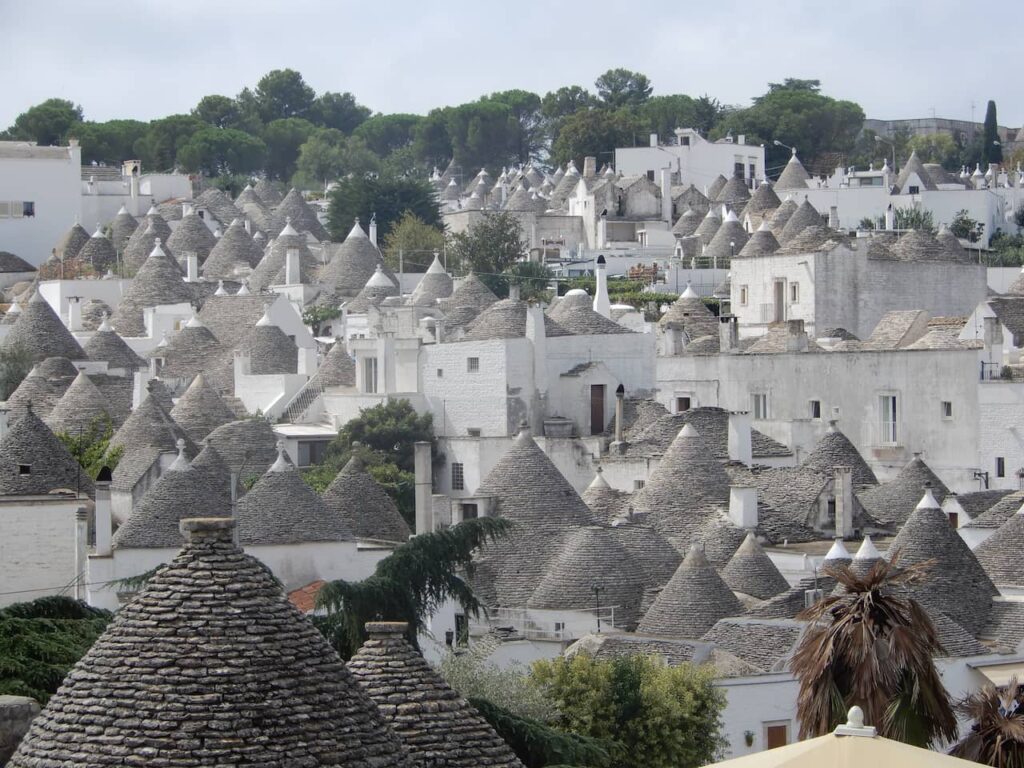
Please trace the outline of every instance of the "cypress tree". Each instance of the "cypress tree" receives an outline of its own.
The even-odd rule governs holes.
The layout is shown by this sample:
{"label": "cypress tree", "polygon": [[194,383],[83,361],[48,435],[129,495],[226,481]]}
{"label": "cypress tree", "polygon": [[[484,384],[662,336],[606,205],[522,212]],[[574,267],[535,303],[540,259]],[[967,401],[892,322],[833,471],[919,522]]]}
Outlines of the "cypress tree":
{"label": "cypress tree", "polygon": [[988,100],[984,124],[982,155],[983,164],[987,167],[988,163],[1002,163],[1002,147],[999,141],[996,107],[994,100]]}

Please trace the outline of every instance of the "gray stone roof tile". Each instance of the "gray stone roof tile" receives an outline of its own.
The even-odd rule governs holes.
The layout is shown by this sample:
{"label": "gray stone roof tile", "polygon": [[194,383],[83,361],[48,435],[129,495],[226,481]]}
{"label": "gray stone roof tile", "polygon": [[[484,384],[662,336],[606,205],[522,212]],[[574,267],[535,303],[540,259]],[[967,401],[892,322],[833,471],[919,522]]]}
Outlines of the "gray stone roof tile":
{"label": "gray stone roof tile", "polygon": [[158,243],[138,270],[111,318],[111,325],[123,336],[137,337],[146,334],[143,313],[146,308],[170,304],[191,303],[195,297],[194,286],[184,281],[184,273],[173,258]]}
{"label": "gray stone roof tile", "polygon": [[77,222],[64,234],[58,242],[55,249],[58,257],[64,260],[74,259],[90,238],[90,233],[86,230]]}
{"label": "gray stone roof tile", "polygon": [[3,346],[8,349],[17,346],[28,352],[34,362],[40,362],[50,357],[62,357],[74,360],[86,360],[86,353],[44,298],[37,290],[25,305],[3,340]]}
{"label": "gray stone roof tile", "polygon": [[197,444],[207,437],[214,429],[235,420],[234,414],[217,392],[208,385],[203,374],[199,372],[182,396],[175,404],[169,414]]}
{"label": "gray stone roof tile", "polygon": [[780,191],[799,190],[807,189],[807,182],[811,178],[794,151],[791,156],[787,164],[775,183],[775,189]]}
{"label": "gray stone roof tile", "polygon": [[111,223],[111,240],[116,252],[123,254],[128,244],[130,237],[139,228],[139,223],[127,210],[122,207]]}
{"label": "gray stone roof tile", "polygon": [[84,372],[80,372],[71,385],[61,397],[45,419],[46,423],[55,434],[62,433],[73,436],[87,433],[94,426],[102,432],[107,425],[112,424],[116,426],[119,422],[111,411],[108,400]]}
{"label": "gray stone roof tile", "polygon": [[368,472],[359,457],[352,457],[322,494],[323,502],[332,512],[340,517],[355,537],[360,539],[405,542],[412,532],[394,502]]}
{"label": "gray stone roof tile", "polygon": [[85,344],[84,351],[90,360],[107,362],[110,368],[121,368],[133,370],[146,367],[146,362],[128,346],[121,336],[116,333],[109,325],[101,323],[100,327],[89,339]]}
{"label": "gray stone roof tile", "polygon": [[208,279],[246,278],[263,258],[263,252],[253,239],[241,221],[236,219],[227,228],[211,249],[202,266],[202,276]]}
{"label": "gray stone roof tile", "polygon": [[1021,567],[1021,557],[1024,552],[1024,516],[1018,511],[1007,519],[992,535],[975,548],[973,552],[992,581],[997,585],[1016,587],[1024,586],[1024,571]]}
{"label": "gray stone roof tile", "polygon": [[804,630],[807,623],[788,619],[757,619],[739,617],[719,620],[701,639],[729,652],[742,660],[766,672],[775,671],[789,659]]}
{"label": "gray stone roof tile", "polygon": [[218,427],[208,434],[203,443],[214,447],[228,466],[230,471],[238,475],[240,483],[257,478],[264,474],[277,457],[276,437],[270,425],[264,418],[252,417],[231,422]]}
{"label": "gray stone roof tile", "polygon": [[187,253],[196,253],[199,263],[203,265],[217,241],[213,234],[197,213],[194,211],[183,217],[173,230],[167,241],[167,245],[171,252],[183,260]]}
{"label": "gray stone roof tile", "polygon": [[920,501],[926,486],[930,487],[937,501],[941,504],[949,493],[949,489],[945,485],[925,463],[918,454],[890,481],[857,493],[857,498],[866,511],[876,520],[883,524],[901,525],[909,518]]}
{"label": "gray stone roof tile", "polygon": [[802,466],[826,476],[831,476],[837,467],[846,466],[851,468],[853,488],[857,492],[869,487],[878,485],[878,481],[873,471],[850,440],[836,427],[834,421],[829,423],[827,432],[803,461]]}
{"label": "gray stone roof tile", "polygon": [[743,542],[722,571],[723,581],[735,592],[746,594],[761,600],[766,600],[789,589],[788,583],[762,548],[752,532],[748,532]]}
{"label": "gray stone roof tile", "polygon": [[65,446],[31,409],[27,408],[25,414],[13,424],[0,442],[0,495],[11,496],[44,495],[59,489],[92,493],[92,482]]}

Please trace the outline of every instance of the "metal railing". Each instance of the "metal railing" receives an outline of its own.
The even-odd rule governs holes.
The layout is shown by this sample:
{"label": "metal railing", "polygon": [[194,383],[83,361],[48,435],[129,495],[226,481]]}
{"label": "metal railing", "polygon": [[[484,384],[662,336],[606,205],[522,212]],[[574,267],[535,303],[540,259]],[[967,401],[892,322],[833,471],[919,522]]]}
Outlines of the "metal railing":
{"label": "metal railing", "polygon": [[615,629],[615,609],[619,606],[601,606],[594,609],[573,609],[572,614],[588,614],[594,617],[594,625],[585,629],[573,626],[566,622],[552,620],[543,624],[531,615],[537,612],[526,609],[505,608],[489,609],[477,619],[471,621],[471,629],[487,631],[492,630],[501,630],[510,631],[524,639],[561,642],[574,640],[595,630],[599,623],[602,628]]}
{"label": "metal railing", "polygon": [[278,420],[281,423],[294,423],[296,419],[301,417],[316,401],[325,392],[319,372],[312,376],[296,394],[283,410]]}

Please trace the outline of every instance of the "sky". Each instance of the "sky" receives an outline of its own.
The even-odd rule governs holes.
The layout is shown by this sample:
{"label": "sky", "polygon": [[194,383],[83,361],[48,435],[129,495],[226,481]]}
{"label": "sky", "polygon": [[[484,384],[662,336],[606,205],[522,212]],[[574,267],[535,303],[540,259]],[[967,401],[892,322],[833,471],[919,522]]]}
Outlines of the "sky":
{"label": "sky", "polygon": [[[355,3],[348,0],[50,0],[46,1],[0,0],[0,128],[10,125],[20,112],[50,97],[62,97],[81,105],[88,120],[127,118],[145,120],[189,111],[204,94],[234,95],[274,68],[294,68],[318,91],[349,91],[373,111],[425,113],[434,107],[462,103],[492,92],[518,87],[542,94],[571,83],[591,88],[595,77],[612,67],[627,67],[650,77],[656,94],[709,94],[723,103],[741,105],[786,77],[819,79],[826,94],[858,102],[869,118],[889,119],[937,116],[982,121],[988,99],[996,100],[1000,124],[1015,128],[1024,124],[1024,105],[1018,80],[1019,42],[1014,34],[978,35],[969,24],[964,3],[954,0],[874,0],[806,2],[800,0],[695,2],[551,1],[381,0]],[[1024,26],[1024,3],[1010,2],[999,6],[1000,28],[1010,31]]]}

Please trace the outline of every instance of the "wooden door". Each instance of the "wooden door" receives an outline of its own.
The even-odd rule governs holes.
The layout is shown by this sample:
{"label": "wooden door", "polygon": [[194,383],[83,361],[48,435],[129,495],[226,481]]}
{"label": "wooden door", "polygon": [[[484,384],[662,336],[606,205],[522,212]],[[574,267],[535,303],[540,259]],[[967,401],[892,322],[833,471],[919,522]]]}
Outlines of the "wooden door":
{"label": "wooden door", "polygon": [[606,387],[603,385],[591,385],[590,395],[590,434],[593,435],[601,434],[605,428],[604,418],[605,408],[605,393]]}

